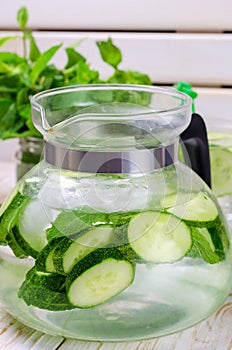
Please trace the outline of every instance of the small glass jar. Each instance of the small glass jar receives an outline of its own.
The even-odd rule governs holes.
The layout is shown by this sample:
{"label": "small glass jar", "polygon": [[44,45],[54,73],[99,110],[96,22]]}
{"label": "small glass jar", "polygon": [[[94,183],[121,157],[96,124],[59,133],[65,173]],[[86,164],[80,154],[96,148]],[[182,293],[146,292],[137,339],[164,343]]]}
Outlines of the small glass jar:
{"label": "small glass jar", "polygon": [[17,153],[16,154],[17,163],[16,174],[18,180],[23,176],[35,165],[41,160],[44,143],[42,138],[34,137],[27,137],[25,138],[20,138],[19,141],[19,149]]}
{"label": "small glass jar", "polygon": [[227,117],[228,118],[224,118],[221,116],[217,118],[210,118],[207,121],[208,136],[210,156],[212,189],[229,221],[232,228],[232,119]]}

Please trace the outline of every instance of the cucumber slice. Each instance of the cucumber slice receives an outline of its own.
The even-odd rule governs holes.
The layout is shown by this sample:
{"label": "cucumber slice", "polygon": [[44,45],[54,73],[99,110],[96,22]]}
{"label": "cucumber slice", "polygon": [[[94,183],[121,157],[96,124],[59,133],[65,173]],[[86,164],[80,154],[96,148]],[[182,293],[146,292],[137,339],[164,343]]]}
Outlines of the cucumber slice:
{"label": "cucumber slice", "polygon": [[226,195],[230,195],[232,192],[232,152],[230,149],[217,147],[210,147],[210,154],[211,170],[212,184],[212,188],[214,193],[217,197],[221,197]]}
{"label": "cucumber slice", "polygon": [[81,234],[74,240],[68,238],[64,238],[56,248],[53,252],[53,259],[55,270],[61,273],[69,273],[74,265],[80,260],[95,249],[103,247],[107,245],[113,241],[113,233],[114,231],[112,227],[104,225],[92,229],[88,231]]}
{"label": "cucumber slice", "polygon": [[128,235],[129,247],[134,251],[135,255],[143,262],[163,263],[168,262],[170,263],[179,260],[185,256],[191,248],[192,244],[191,231],[186,224],[176,217],[170,214],[150,211],[146,212],[139,213],[134,219],[132,219],[128,227]]}
{"label": "cucumber slice", "polygon": [[96,306],[105,302],[118,294],[124,290],[133,282],[135,271],[134,265],[127,260],[125,260],[118,250],[113,248],[99,248],[92,252],[76,264],[73,268],[71,272],[67,277],[66,284],[67,282],[67,295],[71,304],[79,308],[88,308]]}
{"label": "cucumber slice", "polygon": [[13,189],[4,201],[0,207],[0,221],[2,216],[2,215],[8,208],[12,203],[12,202],[17,200],[21,197],[19,196],[24,196],[20,193],[23,191],[24,186],[24,182],[18,182],[18,183]]}
{"label": "cucumber slice", "polygon": [[23,239],[34,251],[39,252],[44,248],[47,243],[46,232],[46,228],[50,225],[50,221],[48,216],[44,208],[41,203],[38,199],[31,199],[27,204],[21,212],[18,218],[17,227],[18,227],[18,231],[20,235]]}
{"label": "cucumber slice", "polygon": [[12,228],[9,232],[6,237],[7,239],[8,244],[15,256],[21,259],[24,258],[28,257],[28,255],[18,242],[17,238],[15,236],[14,228]]}
{"label": "cucumber slice", "polygon": [[[31,248],[28,244],[23,238],[19,232],[18,227],[16,226],[14,226],[11,231],[14,237],[16,243],[17,241],[17,245],[22,249],[20,250],[24,251],[25,256],[30,256],[34,258],[36,258],[38,254],[38,252]],[[8,239],[8,244],[14,252],[14,253],[17,257],[16,252],[14,249],[14,246],[11,246],[12,241],[11,243]]]}
{"label": "cucumber slice", "polygon": [[6,237],[7,235],[16,224],[20,213],[24,208],[31,198],[23,196],[20,192],[16,191],[16,194],[13,190],[13,194],[11,194],[9,198],[6,200],[1,208],[0,225],[0,243],[2,242],[6,242]]}
{"label": "cucumber slice", "polygon": [[18,292],[18,297],[24,300],[27,305],[32,305],[39,308],[54,311],[58,311],[69,310],[73,308],[73,307],[69,302],[66,295],[65,282],[65,277],[55,273],[48,273],[37,271],[34,266],[27,274],[25,280],[21,286]]}
{"label": "cucumber slice", "polygon": [[47,272],[56,272],[56,270],[53,261],[53,253],[56,247],[61,241],[64,238],[59,237],[57,238],[55,238],[48,243],[39,253],[37,256],[35,264],[36,268],[38,271]]}
{"label": "cucumber slice", "polygon": [[187,222],[191,225],[201,227],[206,226],[208,227],[214,225],[214,222],[217,218],[219,214],[218,210],[212,199],[209,196],[202,192],[199,192],[194,198],[187,202],[180,205],[175,206],[171,208],[167,209],[168,212],[178,217]]}

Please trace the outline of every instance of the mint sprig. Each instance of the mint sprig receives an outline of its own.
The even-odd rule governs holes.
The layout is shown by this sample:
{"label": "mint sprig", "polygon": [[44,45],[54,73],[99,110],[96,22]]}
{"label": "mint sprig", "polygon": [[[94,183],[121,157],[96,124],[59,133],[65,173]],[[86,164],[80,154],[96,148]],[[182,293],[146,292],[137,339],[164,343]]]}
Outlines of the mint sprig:
{"label": "mint sprig", "polygon": [[[100,41],[96,43],[102,60],[113,67],[114,71],[112,75],[105,80],[101,80],[100,72],[92,69],[90,64],[85,57],[76,50],[76,45],[74,44],[66,48],[60,43],[50,48],[44,52],[41,52],[37,44],[32,31],[27,26],[29,16],[26,7],[22,6],[17,13],[17,19],[19,28],[21,32],[18,36],[9,36],[0,39],[0,44],[1,50],[5,43],[16,38],[21,38],[23,49],[23,55],[21,56],[13,52],[0,52],[0,139],[20,137],[43,137],[34,127],[31,114],[30,97],[38,92],[53,88],[70,85],[81,84],[118,83],[152,85],[151,79],[145,74],[138,72],[120,70],[119,66],[122,61],[122,54],[119,48],[116,47],[111,38],[105,41]],[[63,68],[58,68],[51,62],[56,53],[64,48],[67,58],[67,62]]]}

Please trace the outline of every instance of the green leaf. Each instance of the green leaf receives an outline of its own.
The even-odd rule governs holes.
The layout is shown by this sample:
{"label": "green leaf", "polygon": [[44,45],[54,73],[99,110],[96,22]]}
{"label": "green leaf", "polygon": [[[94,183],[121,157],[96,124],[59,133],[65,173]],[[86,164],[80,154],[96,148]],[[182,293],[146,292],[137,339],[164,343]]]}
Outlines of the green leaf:
{"label": "green leaf", "polygon": [[29,57],[32,62],[34,62],[39,58],[41,54],[39,49],[37,45],[34,37],[33,36],[31,31],[29,30],[25,33],[25,37],[29,39],[30,44],[30,48]]}
{"label": "green leaf", "polygon": [[99,83],[99,75],[98,71],[92,70],[87,62],[80,62],[80,63],[75,65],[72,67],[67,71],[65,71],[65,85],[82,84],[88,84]]}
{"label": "green leaf", "polygon": [[84,62],[87,60],[73,48],[69,47],[67,49],[66,47],[66,52],[68,59],[68,61],[65,67],[65,69],[67,69],[71,67],[77,63]]}
{"label": "green leaf", "polygon": [[22,30],[24,30],[26,27],[28,19],[28,14],[27,10],[25,6],[24,6],[20,8],[17,13],[17,19],[19,27]]}
{"label": "green leaf", "polygon": [[29,106],[25,107],[27,106],[24,107],[27,108],[27,112],[26,110],[27,115],[28,119],[27,117],[26,125],[28,128],[30,132],[30,136],[37,137],[41,138],[42,136],[40,132],[35,128],[32,120],[31,110],[31,106],[29,111]]}
{"label": "green leaf", "polygon": [[9,74],[11,71],[11,66],[10,66],[2,61],[0,61],[0,73],[2,73]]}
{"label": "green leaf", "polygon": [[211,238],[210,234],[209,234],[207,229],[199,229],[193,228],[192,231],[193,246],[190,253],[188,254],[192,257],[197,258],[201,258],[206,262],[210,264],[214,264],[219,262],[219,256],[216,254],[214,245]]}
{"label": "green leaf", "polygon": [[82,219],[82,218],[77,217],[74,212],[70,211],[62,211],[58,216],[54,222],[51,228],[47,229],[46,232],[47,237],[48,241],[50,241],[55,238],[65,236],[69,236],[77,233],[89,227]]}
{"label": "green leaf", "polygon": [[29,98],[29,90],[30,89],[22,87],[24,88],[21,88],[17,94],[16,99],[16,103],[17,107],[20,107],[22,105],[28,104],[30,103]]}
{"label": "green leaf", "polygon": [[5,138],[9,138],[9,134],[10,136],[12,132],[17,132],[23,126],[24,122],[21,118],[18,118],[17,112],[16,105],[15,103],[11,103],[5,114],[1,114],[0,119],[0,138],[7,139]]}
{"label": "green leaf", "polygon": [[47,65],[52,58],[62,45],[63,44],[61,44],[52,47],[40,55],[40,56],[33,67],[31,73],[30,77],[32,81],[32,84],[35,84],[36,80],[44,69],[45,69]]}
{"label": "green leaf", "polygon": [[122,56],[121,52],[113,43],[111,38],[110,37],[107,41],[103,41],[97,42],[97,45],[99,49],[102,59],[107,63],[116,69],[122,60]]}
{"label": "green leaf", "polygon": [[4,45],[6,42],[14,39],[20,37],[17,35],[13,36],[8,36],[1,38],[0,39],[0,47]]}
{"label": "green leaf", "polygon": [[31,120],[31,108],[30,104],[26,105],[27,104],[20,106],[18,109],[19,116],[23,118],[24,119],[28,120],[30,118]]}
{"label": "green leaf", "polygon": [[12,99],[8,98],[1,98],[0,101],[0,121],[1,119],[7,112],[9,108],[13,102]]}
{"label": "green leaf", "polygon": [[152,82],[148,75],[134,71],[126,71],[116,70],[114,74],[109,78],[108,78],[107,82],[111,83],[122,84],[133,84],[148,85],[152,85]]}
{"label": "green leaf", "polygon": [[50,89],[50,88],[54,87],[54,81],[56,78],[60,73],[60,71],[52,64],[50,64],[42,71],[39,81],[37,81],[38,86],[37,87],[38,90],[40,91]]}
{"label": "green leaf", "polygon": [[0,52],[0,61],[2,61],[9,64],[17,65],[21,63],[25,63],[26,62],[25,58],[20,56],[15,53],[9,52]]}

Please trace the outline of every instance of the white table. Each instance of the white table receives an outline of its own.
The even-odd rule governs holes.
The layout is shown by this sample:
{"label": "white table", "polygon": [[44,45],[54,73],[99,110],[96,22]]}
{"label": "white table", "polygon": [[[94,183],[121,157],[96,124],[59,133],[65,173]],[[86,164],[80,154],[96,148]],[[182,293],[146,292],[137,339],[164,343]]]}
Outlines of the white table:
{"label": "white table", "polygon": [[[0,306],[0,350],[53,350],[57,349],[62,350],[232,350],[232,293],[230,295],[220,309],[207,319],[194,327],[188,329],[184,331],[168,336],[152,340],[122,343],[112,343],[88,342],[65,339],[59,336],[51,336],[32,329],[23,325],[9,315]],[[13,186],[15,182],[15,163],[0,163],[0,200],[1,202]]]}

